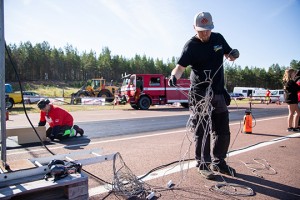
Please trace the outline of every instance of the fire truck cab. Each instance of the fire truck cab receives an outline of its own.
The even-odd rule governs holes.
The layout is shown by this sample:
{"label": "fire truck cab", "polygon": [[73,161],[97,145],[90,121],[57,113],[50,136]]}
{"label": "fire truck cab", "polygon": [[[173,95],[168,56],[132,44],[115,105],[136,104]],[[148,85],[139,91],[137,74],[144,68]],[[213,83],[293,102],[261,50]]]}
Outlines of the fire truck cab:
{"label": "fire truck cab", "polygon": [[121,95],[124,100],[126,98],[126,102],[130,103],[131,107],[135,109],[147,110],[152,105],[159,105],[172,104],[178,102],[182,106],[186,108],[188,107],[188,93],[190,85],[190,79],[179,79],[177,82],[177,87],[168,87],[168,78],[161,74],[131,74],[123,77],[123,83],[121,89]]}

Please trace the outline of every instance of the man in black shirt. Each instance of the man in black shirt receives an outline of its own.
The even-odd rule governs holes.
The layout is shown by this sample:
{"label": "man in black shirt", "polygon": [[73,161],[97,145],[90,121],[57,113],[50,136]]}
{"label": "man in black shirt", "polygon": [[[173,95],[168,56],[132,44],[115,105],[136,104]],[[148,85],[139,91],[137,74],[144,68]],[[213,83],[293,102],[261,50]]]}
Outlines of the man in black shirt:
{"label": "man in black shirt", "polygon": [[[224,74],[223,63],[224,55],[229,61],[233,61],[240,56],[237,49],[232,49],[220,33],[210,32],[214,27],[211,15],[207,12],[201,12],[195,15],[194,22],[194,27],[196,34],[185,45],[176,67],[172,70],[169,82],[169,86],[176,86],[176,82],[182,75],[186,67],[191,66],[191,71],[190,78],[191,82],[191,86],[189,94],[189,104],[191,115],[189,122],[191,129],[195,136],[195,141],[197,166],[201,175],[207,179],[214,179],[214,171],[234,176],[236,171],[227,165],[225,160],[230,141],[229,116],[227,107],[230,103],[230,97],[224,87]],[[208,102],[209,107],[202,106]],[[202,152],[202,144],[204,145]]]}

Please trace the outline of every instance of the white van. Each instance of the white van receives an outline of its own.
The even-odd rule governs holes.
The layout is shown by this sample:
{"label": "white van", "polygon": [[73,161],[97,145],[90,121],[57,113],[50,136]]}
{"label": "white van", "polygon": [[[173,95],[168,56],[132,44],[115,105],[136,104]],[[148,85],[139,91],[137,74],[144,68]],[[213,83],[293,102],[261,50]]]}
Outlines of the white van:
{"label": "white van", "polygon": [[267,90],[262,88],[258,89],[257,89],[253,91],[252,99],[255,100],[264,100],[266,96]]}
{"label": "white van", "polygon": [[272,102],[277,102],[279,98],[280,103],[281,102],[285,102],[284,90],[282,89],[278,89],[276,90],[270,90],[271,92],[271,97],[270,97]]}
{"label": "white van", "polygon": [[255,91],[265,90],[264,88],[248,87],[234,87],[233,92],[234,93],[240,93],[244,95],[244,97],[252,97],[254,95]]}

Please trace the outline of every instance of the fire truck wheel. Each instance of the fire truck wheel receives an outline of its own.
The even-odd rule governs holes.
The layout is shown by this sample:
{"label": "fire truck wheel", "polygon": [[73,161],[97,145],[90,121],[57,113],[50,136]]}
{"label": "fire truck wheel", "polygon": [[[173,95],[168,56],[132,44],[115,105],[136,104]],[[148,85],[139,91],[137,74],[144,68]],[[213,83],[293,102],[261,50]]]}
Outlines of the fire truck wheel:
{"label": "fire truck wheel", "polygon": [[141,96],[139,101],[138,102],[138,106],[141,110],[145,110],[149,109],[150,105],[151,105],[151,101],[150,101],[149,97],[145,96]]}
{"label": "fire truck wheel", "polygon": [[189,104],[187,103],[180,103],[182,107],[187,108],[189,107]]}

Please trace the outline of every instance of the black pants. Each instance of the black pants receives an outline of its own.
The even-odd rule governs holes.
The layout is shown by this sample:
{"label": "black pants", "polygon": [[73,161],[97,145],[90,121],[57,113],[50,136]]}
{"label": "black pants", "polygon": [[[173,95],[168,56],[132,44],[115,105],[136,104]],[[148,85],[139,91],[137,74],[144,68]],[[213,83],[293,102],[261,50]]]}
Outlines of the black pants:
{"label": "black pants", "polygon": [[65,131],[72,128],[73,127],[69,126],[65,125],[66,126],[59,126],[49,127],[46,131],[46,137],[54,139],[64,139],[69,137],[69,135],[65,136],[63,136]]}
{"label": "black pants", "polygon": [[[208,112],[204,112],[208,107],[197,105],[197,102],[202,101],[205,95],[196,97],[196,101],[190,101],[191,115],[190,120],[191,126],[195,128],[194,130],[195,142],[195,158],[199,164],[210,163],[214,164],[219,165],[225,164],[225,160],[227,152],[229,147],[230,141],[229,116],[229,113],[223,95],[214,95],[210,101],[211,105],[208,105],[213,107],[213,110],[208,110]],[[195,111],[195,107],[197,108]]]}

